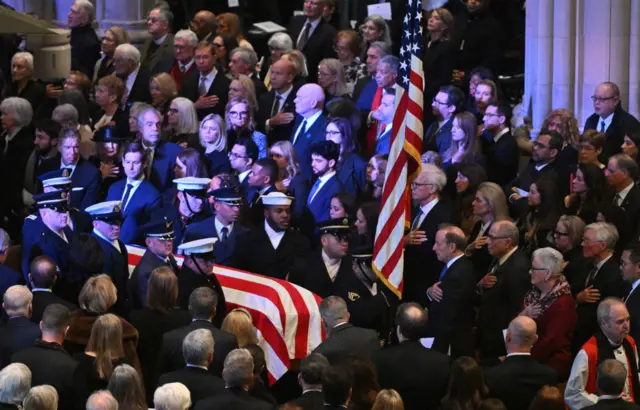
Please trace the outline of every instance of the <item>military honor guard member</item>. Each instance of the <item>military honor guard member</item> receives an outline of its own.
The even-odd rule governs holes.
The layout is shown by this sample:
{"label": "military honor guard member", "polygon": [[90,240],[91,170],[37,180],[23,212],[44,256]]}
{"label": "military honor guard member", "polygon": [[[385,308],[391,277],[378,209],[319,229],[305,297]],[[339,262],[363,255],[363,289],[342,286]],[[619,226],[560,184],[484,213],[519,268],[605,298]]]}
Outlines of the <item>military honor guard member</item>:
{"label": "military honor guard member", "polygon": [[214,237],[218,239],[214,244],[214,250],[217,265],[232,266],[232,260],[238,237],[242,234],[250,230],[242,225],[238,221],[243,202],[242,194],[239,187],[224,187],[209,191],[209,195],[213,197],[214,203],[215,214],[201,221],[191,223],[187,227],[185,233],[185,241],[188,241],[210,237]]}
{"label": "military honor guard member", "polygon": [[223,290],[213,271],[215,260],[214,244],[219,240],[216,238],[204,238],[184,243],[179,246],[179,250],[185,255],[185,257],[182,267],[177,275],[179,292],[178,301],[178,305],[183,309],[189,309],[189,299],[192,292],[199,287],[208,287],[214,290],[218,297],[216,309],[216,315],[213,322],[217,327],[221,326],[222,321],[226,315],[226,303]]}
{"label": "military honor guard member", "polygon": [[152,271],[156,268],[162,266],[169,266],[176,274],[179,270],[177,263],[173,255],[173,245],[174,237],[173,222],[165,218],[152,221],[141,228],[146,236],[145,243],[147,248],[140,261],[133,271],[128,283],[129,296],[132,309],[138,309],[146,307],[147,303],[147,283]]}
{"label": "military honor guard member", "polygon": [[210,214],[206,206],[208,187],[211,179],[206,178],[186,177],[173,180],[177,187],[176,198],[174,204],[167,206],[166,212],[167,216],[173,223],[175,237],[173,245],[177,248],[183,241],[183,237],[186,229],[191,223],[205,220]]}
{"label": "military honor guard member", "polygon": [[92,235],[96,237],[102,249],[103,261],[102,271],[110,276],[118,292],[119,296],[116,303],[116,308],[119,313],[127,313],[128,309],[128,300],[127,283],[129,278],[128,253],[126,246],[119,238],[122,221],[121,205],[121,201],[110,201],[98,203],[84,210],[93,218],[93,228]]}
{"label": "military honor guard member", "polygon": [[[22,230],[22,259],[21,263],[22,271],[28,284],[27,276],[29,272],[30,256],[28,251],[39,239],[45,225],[40,217],[39,211],[30,215],[25,218]],[[44,193],[59,191],[63,191],[67,193],[67,198],[70,198],[71,186],[72,180],[67,176],[63,176],[63,170],[59,169],[42,174],[38,177]],[[69,206],[68,208],[69,216],[67,222],[70,229],[76,233],[91,232],[92,226],[90,216],[85,212]]]}
{"label": "military honor guard member", "polygon": [[310,249],[309,240],[301,233],[291,228],[292,209],[291,205],[293,198],[279,192],[273,192],[261,197],[262,202],[265,208],[264,213],[264,223],[239,236],[237,245],[234,252],[234,264],[236,268],[284,280],[288,275],[296,258],[304,258]]}

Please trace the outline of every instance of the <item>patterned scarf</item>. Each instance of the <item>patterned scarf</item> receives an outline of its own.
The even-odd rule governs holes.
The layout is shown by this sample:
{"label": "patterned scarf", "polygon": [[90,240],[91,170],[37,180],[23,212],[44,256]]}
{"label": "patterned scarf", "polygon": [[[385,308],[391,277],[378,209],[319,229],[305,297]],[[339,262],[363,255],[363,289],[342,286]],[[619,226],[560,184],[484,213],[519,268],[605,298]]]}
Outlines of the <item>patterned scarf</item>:
{"label": "patterned scarf", "polygon": [[561,276],[556,283],[552,290],[542,298],[541,291],[535,286],[525,295],[524,302],[524,307],[526,308],[530,306],[538,306],[540,309],[540,314],[535,317],[542,315],[555,301],[558,297],[571,294],[571,290],[569,284],[564,276]]}

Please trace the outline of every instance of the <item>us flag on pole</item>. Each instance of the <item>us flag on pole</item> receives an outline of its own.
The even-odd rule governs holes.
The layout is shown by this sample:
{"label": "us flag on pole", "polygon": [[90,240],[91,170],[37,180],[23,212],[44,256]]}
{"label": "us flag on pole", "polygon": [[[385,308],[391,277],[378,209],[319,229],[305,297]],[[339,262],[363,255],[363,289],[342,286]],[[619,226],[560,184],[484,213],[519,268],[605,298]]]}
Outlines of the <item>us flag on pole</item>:
{"label": "us flag on pole", "polygon": [[403,20],[403,34],[400,52],[400,67],[398,73],[396,92],[396,109],[393,121],[389,159],[381,201],[381,210],[374,244],[373,267],[380,280],[400,298],[402,294],[404,262],[403,258],[404,238],[404,230],[409,227],[411,203],[410,190],[411,183],[420,172],[423,129],[423,104],[424,76],[422,58],[423,49],[422,8],[422,0],[407,0],[407,10]]}

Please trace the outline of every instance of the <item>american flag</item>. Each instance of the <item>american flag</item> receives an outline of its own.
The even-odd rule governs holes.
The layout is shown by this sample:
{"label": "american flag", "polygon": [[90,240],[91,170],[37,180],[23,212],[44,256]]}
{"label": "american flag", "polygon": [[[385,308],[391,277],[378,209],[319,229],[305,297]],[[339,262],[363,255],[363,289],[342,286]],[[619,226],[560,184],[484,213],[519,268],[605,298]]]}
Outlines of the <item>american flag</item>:
{"label": "american flag", "polygon": [[[321,300],[318,296],[307,290],[291,283],[243,271],[216,265],[213,270],[223,289],[228,310],[238,307],[246,308],[252,317],[260,345],[265,353],[269,381],[273,383],[285,374],[290,367],[292,359],[303,359],[322,342],[324,335],[318,306]],[[131,274],[145,252],[144,248],[127,245],[129,269]],[[183,256],[175,256],[178,265],[182,266]]]}
{"label": "american flag", "polygon": [[410,188],[411,183],[420,172],[423,129],[423,104],[424,76],[422,58],[423,49],[422,0],[407,0],[407,10],[403,20],[403,34],[400,52],[400,62],[396,90],[396,109],[393,121],[389,162],[386,172],[382,196],[380,216],[376,231],[376,238],[374,244],[373,267],[378,276],[399,298],[402,294],[404,263],[403,259],[404,237],[404,230],[409,227],[411,203]]}

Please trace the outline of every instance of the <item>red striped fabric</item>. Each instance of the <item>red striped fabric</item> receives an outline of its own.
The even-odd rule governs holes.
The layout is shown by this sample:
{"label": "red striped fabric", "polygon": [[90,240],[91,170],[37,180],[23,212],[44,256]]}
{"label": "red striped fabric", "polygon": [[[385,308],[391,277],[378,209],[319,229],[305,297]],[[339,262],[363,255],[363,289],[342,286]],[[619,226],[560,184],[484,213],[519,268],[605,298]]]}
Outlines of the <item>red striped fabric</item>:
{"label": "red striped fabric", "polygon": [[[223,289],[228,310],[238,307],[246,308],[251,315],[258,334],[259,343],[265,353],[270,383],[274,382],[284,375],[290,366],[292,359],[304,359],[324,338],[318,306],[321,300],[318,296],[305,289],[288,282],[230,268],[215,266],[214,271]],[[132,272],[146,250],[136,246],[127,246],[130,272]],[[182,256],[175,256],[180,267],[183,260]]]}

